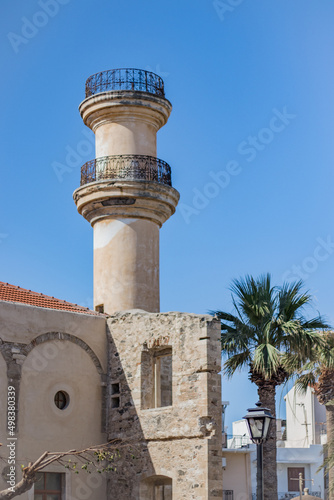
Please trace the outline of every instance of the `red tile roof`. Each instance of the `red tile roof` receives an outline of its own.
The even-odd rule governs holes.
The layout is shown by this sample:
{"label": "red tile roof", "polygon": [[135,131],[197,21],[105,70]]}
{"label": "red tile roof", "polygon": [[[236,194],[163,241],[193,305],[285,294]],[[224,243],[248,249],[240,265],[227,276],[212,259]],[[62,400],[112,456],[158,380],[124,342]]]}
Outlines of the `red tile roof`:
{"label": "red tile roof", "polygon": [[100,315],[100,314],[90,310],[90,309],[49,296],[35,292],[2,282],[0,282],[0,301],[15,302],[45,308],[69,311],[78,313],[82,313],[96,315]]}

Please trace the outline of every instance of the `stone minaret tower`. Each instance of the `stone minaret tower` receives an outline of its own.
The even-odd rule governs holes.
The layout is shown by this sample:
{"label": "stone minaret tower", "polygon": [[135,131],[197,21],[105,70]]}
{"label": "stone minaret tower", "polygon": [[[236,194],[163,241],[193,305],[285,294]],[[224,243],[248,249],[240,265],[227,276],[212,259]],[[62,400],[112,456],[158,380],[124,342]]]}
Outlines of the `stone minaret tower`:
{"label": "stone minaret tower", "polygon": [[156,157],[156,133],[168,120],[172,107],[170,102],[165,98],[163,81],[160,77],[150,72],[134,69],[116,69],[95,74],[86,81],[86,99],[78,106],[84,122],[95,134],[96,148],[96,159],[85,164],[81,170],[81,185],[74,193],[74,199],[80,214],[92,224],[94,232],[94,308],[109,313],[131,309],[141,309],[151,312],[159,312],[159,228],[174,212],[180,195],[171,185],[171,171],[169,165]]}

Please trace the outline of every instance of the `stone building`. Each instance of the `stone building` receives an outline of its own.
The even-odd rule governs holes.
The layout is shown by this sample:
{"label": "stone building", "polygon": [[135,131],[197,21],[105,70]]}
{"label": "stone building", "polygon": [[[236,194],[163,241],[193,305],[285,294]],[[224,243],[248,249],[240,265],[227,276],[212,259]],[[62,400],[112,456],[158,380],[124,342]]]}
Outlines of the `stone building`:
{"label": "stone building", "polygon": [[[172,186],[170,167],[156,156],[156,133],[167,122],[172,106],[165,97],[163,81],[155,74],[142,70],[123,69],[103,72],[92,76],[86,81],[86,96],[79,109],[85,124],[94,131],[96,142],[96,159],[82,166],[80,186],[73,195],[79,212],[92,224],[94,235],[94,311],[0,282],[0,378],[1,414],[0,429],[2,442],[14,443],[17,463],[26,463],[38,457],[42,452],[81,448],[115,439],[134,444],[131,461],[125,452],[118,458],[117,471],[106,476],[81,474],[75,475],[54,464],[44,471],[34,489],[23,495],[23,499],[118,499],[141,500],[222,499],[222,457],[220,354],[220,322],[210,316],[175,312],[161,313],[159,307],[159,229],[174,212],[180,195]],[[15,393],[16,425],[14,436],[9,434],[5,419],[8,387]],[[2,448],[2,455],[5,459],[1,487],[6,488],[9,470],[6,461],[9,449]]]}

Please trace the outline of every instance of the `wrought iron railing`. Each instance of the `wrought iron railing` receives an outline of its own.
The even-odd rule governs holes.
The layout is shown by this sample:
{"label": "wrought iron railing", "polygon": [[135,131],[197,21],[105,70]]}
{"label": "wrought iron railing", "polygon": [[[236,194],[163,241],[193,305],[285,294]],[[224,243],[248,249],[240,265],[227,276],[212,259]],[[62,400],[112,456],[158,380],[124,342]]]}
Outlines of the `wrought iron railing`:
{"label": "wrought iron railing", "polygon": [[171,186],[171,168],[166,162],[155,157],[140,155],[114,155],[101,157],[90,161],[83,165],[81,169],[81,181],[80,185],[102,180],[120,180],[135,181],[139,180],[152,181]]}
{"label": "wrought iron railing", "polygon": [[225,448],[234,449],[236,449],[244,447],[248,447],[251,443],[250,439],[248,436],[242,435],[226,435]]}
{"label": "wrought iron railing", "polygon": [[164,83],[161,77],[160,77],[154,73],[144,70],[129,68],[122,68],[118,69],[113,69],[97,73],[89,77],[86,82],[85,91],[86,97],[99,93],[107,91],[122,90],[143,91],[163,97],[165,96],[164,89]]}

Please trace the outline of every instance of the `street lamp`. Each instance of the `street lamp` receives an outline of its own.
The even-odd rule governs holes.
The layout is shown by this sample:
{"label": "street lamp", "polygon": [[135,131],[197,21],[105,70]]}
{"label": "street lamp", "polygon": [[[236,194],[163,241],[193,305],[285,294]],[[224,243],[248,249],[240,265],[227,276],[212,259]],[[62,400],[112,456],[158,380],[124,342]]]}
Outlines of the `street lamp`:
{"label": "street lamp", "polygon": [[242,418],[246,419],[249,434],[252,442],[257,445],[257,500],[263,500],[263,443],[267,438],[271,421],[274,417],[271,415],[270,410],[266,408],[262,408],[262,403],[259,401],[256,405],[257,408],[251,408],[247,410],[249,412]]}

